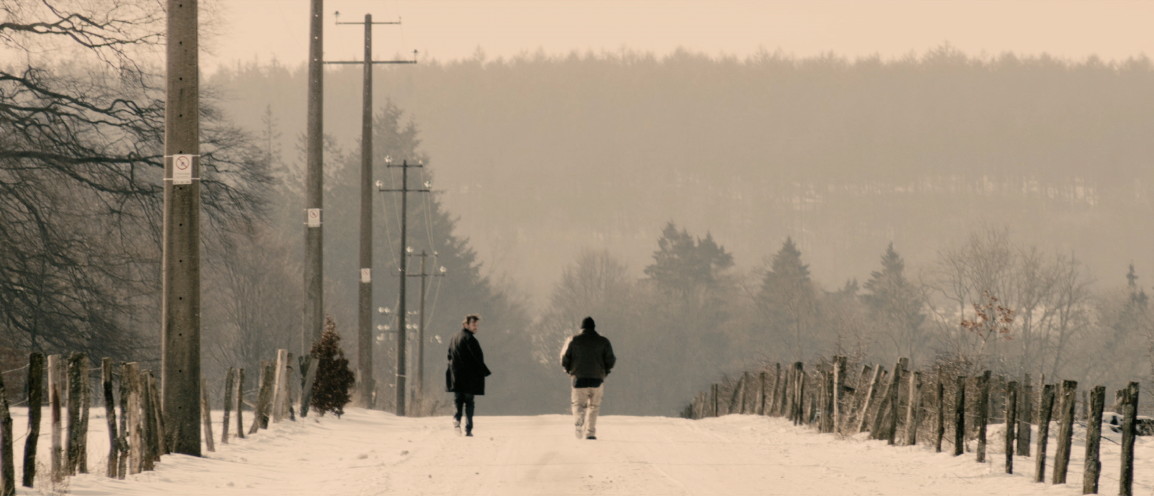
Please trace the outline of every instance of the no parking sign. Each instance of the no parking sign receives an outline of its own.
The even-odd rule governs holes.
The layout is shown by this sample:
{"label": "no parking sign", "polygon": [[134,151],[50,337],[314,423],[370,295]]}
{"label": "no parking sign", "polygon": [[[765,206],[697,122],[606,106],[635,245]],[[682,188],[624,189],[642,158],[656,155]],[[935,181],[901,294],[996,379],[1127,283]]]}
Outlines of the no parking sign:
{"label": "no parking sign", "polygon": [[172,155],[173,166],[172,167],[172,180],[174,185],[185,185],[192,184],[195,155],[186,154]]}

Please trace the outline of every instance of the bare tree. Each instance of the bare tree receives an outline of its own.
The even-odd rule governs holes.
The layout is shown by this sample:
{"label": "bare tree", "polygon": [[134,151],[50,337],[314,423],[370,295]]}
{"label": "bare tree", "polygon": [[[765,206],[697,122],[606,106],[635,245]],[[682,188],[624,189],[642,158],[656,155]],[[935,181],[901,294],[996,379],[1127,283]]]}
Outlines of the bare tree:
{"label": "bare tree", "polygon": [[[158,2],[143,0],[41,0],[0,4],[0,51],[20,55],[0,70],[0,245],[5,246],[0,261],[0,330],[11,341],[33,349],[76,350],[123,356],[141,345],[132,330],[156,318],[136,309],[140,304],[156,308],[163,160],[163,96],[158,76],[148,70],[150,57],[159,59],[163,12]],[[202,108],[202,203],[209,228],[221,227],[227,218],[258,218],[266,172],[259,164],[246,136],[222,122],[218,113],[208,106]]]}

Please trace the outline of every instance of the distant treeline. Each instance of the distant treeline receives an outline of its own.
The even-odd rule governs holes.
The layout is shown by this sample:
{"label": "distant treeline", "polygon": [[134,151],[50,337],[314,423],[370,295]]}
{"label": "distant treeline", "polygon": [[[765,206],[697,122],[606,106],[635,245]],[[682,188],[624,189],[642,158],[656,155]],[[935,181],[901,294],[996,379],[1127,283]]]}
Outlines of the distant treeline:
{"label": "distant treeline", "polygon": [[[1146,227],[1154,178],[1154,140],[1154,65],[1146,58],[1115,63],[1006,55],[976,59],[946,47],[898,60],[827,57],[799,59],[771,52],[747,59],[722,59],[686,52],[660,57],[632,52],[572,55],[561,59],[540,55],[376,68],[375,76],[377,106],[390,99],[418,126],[447,207],[461,215],[460,228],[496,272],[510,274],[538,293],[582,247],[607,247],[622,254],[635,271],[645,264],[658,229],[670,219],[695,231],[709,231],[734,252],[739,266],[755,266],[789,235],[814,259],[815,276],[830,284],[864,276],[890,240],[913,262],[928,260],[945,240],[958,240],[978,222],[1013,225],[1023,239],[1075,252],[1101,278],[1121,277],[1128,262],[1154,268],[1154,234]],[[232,114],[244,127],[260,128],[259,117],[270,106],[289,162],[295,161],[304,124],[305,68],[253,64],[219,70],[207,83],[222,92]],[[361,68],[327,70],[325,131],[352,149],[359,137]]]}

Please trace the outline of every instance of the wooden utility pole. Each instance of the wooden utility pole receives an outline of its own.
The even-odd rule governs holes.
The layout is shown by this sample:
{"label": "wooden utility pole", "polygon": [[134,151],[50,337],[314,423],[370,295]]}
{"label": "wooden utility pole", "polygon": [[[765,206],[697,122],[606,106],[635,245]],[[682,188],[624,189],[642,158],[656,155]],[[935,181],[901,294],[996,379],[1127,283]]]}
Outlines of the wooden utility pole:
{"label": "wooden utility pole", "polygon": [[401,187],[397,189],[378,189],[383,192],[402,192],[401,221],[401,242],[399,262],[399,276],[398,327],[397,361],[396,372],[396,415],[405,417],[406,381],[407,370],[406,365],[406,299],[407,255],[410,249],[407,245],[407,196],[409,192],[429,192],[429,188],[408,189],[408,168],[423,167],[423,163],[411,165],[404,161],[399,165],[394,165],[386,159],[388,168],[397,167],[402,169]]}
{"label": "wooden utility pole", "polygon": [[[424,367],[425,315],[427,278],[431,276],[436,277],[444,276],[446,271],[445,267],[441,266],[436,273],[429,274],[426,269],[426,263],[428,255],[427,251],[423,250],[419,255],[413,255],[421,257],[421,266],[420,273],[410,275],[410,277],[421,277],[421,282],[419,312],[417,347],[417,362],[416,366],[417,376],[415,386],[414,396],[418,402],[423,399],[424,385]],[[432,254],[436,257],[436,251]]]}
{"label": "wooden utility pole", "polygon": [[200,318],[199,215],[200,201],[198,93],[198,2],[194,0],[167,0],[167,71],[164,152],[165,160],[162,307],[162,409],[165,420],[164,441],[170,451],[200,457]]}
{"label": "wooden utility pole", "polygon": [[360,209],[360,241],[359,250],[360,276],[358,306],[358,401],[369,409],[373,407],[373,392],[375,388],[373,376],[372,331],[372,279],[371,275],[372,259],[372,176],[373,154],[372,124],[373,104],[372,91],[373,85],[372,68],[373,64],[403,64],[416,63],[416,60],[373,61],[372,56],[372,25],[397,25],[401,22],[372,22],[372,14],[366,14],[363,22],[335,22],[339,25],[364,25],[364,58],[360,61],[331,61],[327,64],[361,64],[363,68]]}
{"label": "wooden utility pole", "polygon": [[322,222],[323,186],[323,0],[311,0],[310,39],[309,46],[306,141],[306,154],[305,245],[304,282],[305,296],[301,337],[301,355],[302,393],[300,409],[302,417],[307,415],[312,392],[312,383],[315,377],[315,357],[311,357],[311,345],[319,339],[324,325],[323,298],[323,239]]}

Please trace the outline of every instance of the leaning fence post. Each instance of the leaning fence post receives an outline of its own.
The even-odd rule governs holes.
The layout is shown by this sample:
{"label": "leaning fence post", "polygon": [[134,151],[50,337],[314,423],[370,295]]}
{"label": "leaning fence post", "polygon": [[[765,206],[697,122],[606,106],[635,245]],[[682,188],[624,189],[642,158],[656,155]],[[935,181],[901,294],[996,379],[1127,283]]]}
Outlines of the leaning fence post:
{"label": "leaning fence post", "polygon": [[879,365],[875,368],[865,393],[865,397],[860,407],[858,414],[858,423],[856,432],[864,432],[869,414],[871,403],[879,381],[880,375],[883,371],[883,367]]}
{"label": "leaning fence post", "polygon": [[1036,453],[1036,461],[1035,482],[1043,482],[1046,463],[1046,456],[1049,427],[1054,401],[1054,385],[1050,384],[1043,385],[1041,404],[1040,402],[1037,414],[1038,422],[1038,435]]}
{"label": "leaning fence post", "polygon": [[1137,417],[1139,394],[1139,384],[1135,382],[1130,382],[1124,394],[1124,416],[1123,420],[1121,470],[1119,480],[1119,496],[1132,496],[1134,460],[1134,446],[1137,433]]}
{"label": "leaning fence post", "polygon": [[922,382],[921,372],[913,371],[910,375],[910,380],[908,390],[909,396],[906,419],[906,444],[912,446],[917,444],[917,432],[921,414]]}
{"label": "leaning fence post", "polygon": [[26,395],[28,402],[28,435],[25,440],[23,471],[22,485],[26,487],[33,488],[36,469],[36,455],[40,428],[43,398],[43,384],[45,357],[42,353],[34,352],[29,355],[29,366],[26,384]]}
{"label": "leaning fence post", "polygon": [[1096,386],[1090,393],[1090,405],[1089,416],[1087,420],[1083,480],[1083,494],[1097,494],[1101,467],[1101,463],[1099,458],[1100,452],[1101,427],[1104,407],[1105,386]]}
{"label": "leaning fence post", "polygon": [[1072,440],[1073,425],[1077,396],[1077,381],[1067,380],[1062,383],[1061,393],[1062,397],[1059,427],[1052,484],[1065,484],[1067,476]]}

